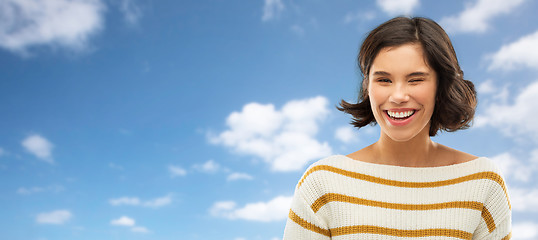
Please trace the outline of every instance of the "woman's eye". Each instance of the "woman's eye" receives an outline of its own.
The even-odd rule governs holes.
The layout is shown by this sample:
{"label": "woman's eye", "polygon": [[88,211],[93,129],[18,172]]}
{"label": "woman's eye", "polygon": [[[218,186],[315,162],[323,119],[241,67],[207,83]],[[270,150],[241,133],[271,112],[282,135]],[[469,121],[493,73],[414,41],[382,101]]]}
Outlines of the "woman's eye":
{"label": "woman's eye", "polygon": [[409,82],[414,83],[421,82],[424,80],[422,79],[411,79],[413,80],[409,80]]}
{"label": "woman's eye", "polygon": [[389,83],[392,82],[388,79],[378,79],[377,82],[385,83]]}

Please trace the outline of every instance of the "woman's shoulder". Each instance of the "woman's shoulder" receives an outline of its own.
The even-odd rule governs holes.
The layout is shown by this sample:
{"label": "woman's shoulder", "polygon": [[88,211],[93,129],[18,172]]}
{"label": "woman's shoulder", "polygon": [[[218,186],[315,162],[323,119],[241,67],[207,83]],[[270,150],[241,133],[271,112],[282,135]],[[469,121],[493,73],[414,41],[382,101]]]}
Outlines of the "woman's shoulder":
{"label": "woman's shoulder", "polygon": [[490,171],[495,173],[500,174],[500,170],[494,162],[490,159],[486,157],[482,156],[477,156],[461,151],[442,145],[440,145],[442,149],[442,153],[440,158],[447,163],[449,163],[444,165],[467,165],[464,163],[475,163],[473,164],[466,164],[471,167],[476,168],[477,171]]}
{"label": "woman's shoulder", "polygon": [[316,161],[309,166],[309,169],[316,166],[324,165],[328,165],[332,166],[341,164],[349,160],[346,156],[338,154],[334,154],[336,155],[331,155]]}
{"label": "woman's shoulder", "polygon": [[[335,173],[339,174],[343,173],[348,172],[353,169],[350,169],[350,161],[354,161],[353,160],[343,155],[331,155],[317,161],[311,164],[306,170],[300,180],[299,185],[308,178],[320,178],[325,178],[327,173]],[[321,180],[317,179],[316,182]]]}
{"label": "woman's shoulder", "polygon": [[316,172],[325,170],[326,171],[343,171],[348,170],[349,162],[351,159],[343,155],[332,155],[321,159],[309,165],[305,172],[304,171],[303,178],[304,178],[313,173]]}

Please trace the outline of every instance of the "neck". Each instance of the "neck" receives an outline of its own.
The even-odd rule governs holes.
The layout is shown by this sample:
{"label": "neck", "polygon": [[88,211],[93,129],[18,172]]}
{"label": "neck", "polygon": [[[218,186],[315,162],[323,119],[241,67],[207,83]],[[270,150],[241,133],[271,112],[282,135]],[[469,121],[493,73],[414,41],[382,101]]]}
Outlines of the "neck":
{"label": "neck", "polygon": [[435,159],[435,155],[437,148],[437,144],[430,139],[429,135],[420,134],[407,141],[395,141],[386,135],[382,134],[377,142],[372,145],[373,154],[380,164],[385,164],[409,167],[424,167],[433,166],[433,162],[432,159]]}

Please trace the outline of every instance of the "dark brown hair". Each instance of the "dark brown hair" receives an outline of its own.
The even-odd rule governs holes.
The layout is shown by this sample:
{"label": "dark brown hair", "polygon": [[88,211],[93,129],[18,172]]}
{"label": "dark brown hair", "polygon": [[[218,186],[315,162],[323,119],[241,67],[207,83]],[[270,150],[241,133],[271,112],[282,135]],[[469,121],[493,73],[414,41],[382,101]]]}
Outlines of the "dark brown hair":
{"label": "dark brown hair", "polygon": [[359,96],[358,103],[354,104],[342,100],[338,109],[352,115],[352,125],[359,128],[363,127],[369,124],[377,124],[372,112],[368,95],[368,77],[372,63],[381,49],[388,47],[398,46],[409,43],[416,43],[421,45],[424,51],[424,56],[427,63],[437,74],[437,88],[435,105],[430,124],[429,135],[434,137],[440,129],[449,132],[468,128],[474,116],[476,105],[476,92],[473,83],[463,79],[463,72],[460,68],[453,46],[447,34],[437,23],[430,19],[419,17],[396,17],[380,25],[370,32],[362,44],[358,57],[358,64],[363,78]]}

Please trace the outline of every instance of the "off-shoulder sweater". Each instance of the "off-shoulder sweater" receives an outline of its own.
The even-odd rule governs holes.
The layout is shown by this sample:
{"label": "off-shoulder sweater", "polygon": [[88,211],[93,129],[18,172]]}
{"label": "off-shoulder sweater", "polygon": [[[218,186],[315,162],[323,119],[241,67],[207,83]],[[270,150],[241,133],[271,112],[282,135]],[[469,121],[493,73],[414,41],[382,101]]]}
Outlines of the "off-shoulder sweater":
{"label": "off-shoulder sweater", "polygon": [[466,162],[447,166],[420,168],[376,164],[358,161],[342,155],[336,155],[321,160],[310,166],[296,186],[295,193],[284,233],[284,240],[369,239],[477,239],[492,240],[511,239],[511,207],[505,183],[498,169],[490,159],[482,157]]}

